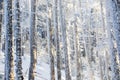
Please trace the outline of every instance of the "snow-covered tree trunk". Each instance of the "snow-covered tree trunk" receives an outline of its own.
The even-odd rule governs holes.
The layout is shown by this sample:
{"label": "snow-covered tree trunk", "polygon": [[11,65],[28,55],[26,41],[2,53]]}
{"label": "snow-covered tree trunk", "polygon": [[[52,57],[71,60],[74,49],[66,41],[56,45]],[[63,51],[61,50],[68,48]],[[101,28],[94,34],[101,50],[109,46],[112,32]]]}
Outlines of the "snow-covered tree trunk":
{"label": "snow-covered tree trunk", "polygon": [[[0,42],[1,42],[2,30],[2,23],[3,25],[2,21],[3,19],[2,18],[3,12],[2,14],[3,10],[3,0],[1,0],[0,5]],[[0,48],[1,48],[1,47],[0,46]]]}
{"label": "snow-covered tree trunk", "polygon": [[[112,27],[112,31],[111,31],[113,39],[114,45],[114,49],[115,57],[116,67],[114,68],[116,68],[115,72],[116,76],[116,79],[120,79],[120,54],[119,56],[120,52],[120,48],[119,50],[120,46],[119,39],[119,33],[120,35],[119,30],[120,25],[119,27],[120,23],[119,25],[120,22],[118,21],[117,21],[119,17],[118,18],[119,15],[118,10],[119,12],[118,0],[116,5],[114,1],[111,2],[112,6],[112,10],[111,8],[112,12],[112,22],[113,20],[112,24],[113,26]],[[115,41],[115,42],[114,43],[114,41]]]}
{"label": "snow-covered tree trunk", "polygon": [[107,51],[105,51],[105,58],[106,56],[105,61],[105,72],[106,80],[110,80],[109,73],[109,68],[108,70],[109,66],[109,59],[110,61],[109,56]]}
{"label": "snow-covered tree trunk", "polygon": [[12,0],[4,0],[4,13],[5,11],[4,16],[4,23],[6,30],[5,45],[5,80],[14,80],[14,75],[13,60],[14,60],[13,57],[13,52],[12,47],[13,49],[12,35],[13,31],[12,33]]}
{"label": "snow-covered tree trunk", "polygon": [[20,18],[20,4],[19,0],[16,0],[14,1],[15,5],[15,12],[14,10],[15,14],[15,20],[14,18],[15,22],[15,38],[16,50],[15,48],[16,52],[16,79],[19,80],[23,80],[22,66],[22,59],[21,46],[21,31]]}
{"label": "snow-covered tree trunk", "polygon": [[80,67],[81,69],[81,62],[80,53],[78,51],[78,32],[77,21],[77,17],[79,17],[74,14],[76,14],[76,10],[77,10],[75,6],[76,4],[75,5],[76,1],[74,0],[73,1],[73,12],[74,10],[73,14],[74,18],[73,25],[73,30],[74,42],[74,46],[76,58],[76,78],[77,80],[81,80],[81,74],[80,71],[81,73]]}
{"label": "snow-covered tree trunk", "polygon": [[[120,36],[119,35],[120,35],[120,27],[118,27],[118,30],[119,32],[118,31],[119,35],[118,35],[119,42],[118,42],[118,49],[119,49],[119,65],[120,65]],[[117,11],[117,21],[119,25],[120,26],[120,3],[119,3],[119,6]],[[120,2],[120,1],[119,1]]]}
{"label": "snow-covered tree trunk", "polygon": [[67,46],[67,42],[66,29],[65,17],[63,16],[65,16],[64,11],[64,9],[62,3],[64,1],[60,0],[59,1],[59,8],[60,12],[59,10],[60,20],[60,24],[62,35],[63,51],[63,53],[65,57],[65,72],[66,80],[71,80],[70,72],[69,65],[68,51]]}
{"label": "snow-covered tree trunk", "polygon": [[46,19],[47,23],[47,37],[48,51],[50,59],[50,80],[55,80],[55,76],[54,63],[54,57],[52,51],[52,43],[53,43],[52,39],[53,29],[51,25],[51,11],[50,4],[50,0],[46,0],[47,2],[47,21]]}
{"label": "snow-covered tree trunk", "polygon": [[57,79],[60,80],[61,80],[61,70],[60,63],[61,65],[60,60],[61,59],[60,56],[61,56],[60,53],[60,48],[59,41],[59,37],[58,24],[58,15],[57,11],[58,7],[58,0],[54,0],[54,9],[53,7],[54,11],[53,9],[54,13],[54,16],[53,14],[54,18],[54,22],[55,32],[55,42],[56,44],[55,43],[56,47],[57,61]]}
{"label": "snow-covered tree trunk", "polygon": [[107,24],[106,28],[108,33],[109,42],[108,40],[109,44],[109,53],[111,57],[111,63],[112,75],[111,73],[112,77],[112,80],[119,80],[119,76],[118,78],[119,75],[118,70],[119,72],[118,67],[116,60],[116,51],[114,45],[112,34],[111,30],[114,25],[114,21],[113,16],[114,15],[113,12],[112,4],[112,0],[107,0],[106,3],[106,7],[105,5],[106,11],[106,24],[107,22],[106,26]]}
{"label": "snow-covered tree trunk", "polygon": [[0,12],[0,49],[1,47],[1,42],[2,30],[2,14]]}
{"label": "snow-covered tree trunk", "polygon": [[35,80],[35,73],[37,58],[36,59],[37,55],[36,57],[37,54],[37,50],[36,37],[36,33],[35,35],[36,29],[35,31],[36,23],[36,14],[35,16],[36,12],[36,0],[31,0],[31,8],[30,21],[30,61],[29,74],[29,80]]}
{"label": "snow-covered tree trunk", "polygon": [[74,24],[73,28],[74,26],[73,30],[74,38],[74,46],[76,58],[76,68],[77,76],[76,74],[77,79],[76,77],[77,80],[81,80],[81,74],[80,71],[81,73],[80,68],[80,63],[81,65],[80,61],[81,63],[80,58],[80,53],[78,51],[78,40],[77,36],[78,38],[78,33],[77,28],[78,30],[77,26],[76,22],[77,24],[77,19],[75,15],[75,19],[73,24]]}
{"label": "snow-covered tree trunk", "polygon": [[[112,4],[113,12],[114,16],[113,14],[114,19],[113,24],[114,24],[113,29],[113,33],[117,46],[116,47],[118,55],[117,59],[119,59],[119,63],[118,61],[120,67],[120,35],[119,37],[120,33],[120,26],[119,28],[120,24],[120,0],[119,3],[115,0],[113,0]],[[120,69],[119,68],[119,70],[120,70]],[[120,74],[120,73],[119,72],[119,74]],[[120,77],[120,76],[119,75],[119,77]]]}
{"label": "snow-covered tree trunk", "polygon": [[76,57],[76,65],[77,69],[76,67],[77,71],[77,80],[81,80],[81,74],[80,71],[81,73],[80,66],[81,68],[80,63],[81,65],[80,61],[81,63],[80,59],[81,61],[80,57],[80,53],[78,51],[78,38],[76,37],[78,37],[77,24],[76,25],[77,20],[75,20],[74,25],[74,44]]}

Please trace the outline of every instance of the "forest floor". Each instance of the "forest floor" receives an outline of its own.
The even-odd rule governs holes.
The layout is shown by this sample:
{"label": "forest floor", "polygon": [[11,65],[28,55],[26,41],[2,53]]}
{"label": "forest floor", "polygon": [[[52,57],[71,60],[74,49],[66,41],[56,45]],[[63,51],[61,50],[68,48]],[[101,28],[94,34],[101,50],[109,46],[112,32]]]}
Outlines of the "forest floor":
{"label": "forest floor", "polygon": [[[48,57],[42,56],[37,56],[37,63],[35,75],[35,80],[50,80],[50,68],[49,61]],[[25,54],[22,58],[23,64],[22,62],[23,72],[24,80],[28,80],[28,79],[29,68],[30,58],[29,54]],[[4,57],[4,53],[0,50],[0,80],[5,80],[3,79],[4,77],[4,68],[5,64],[4,59],[5,61]],[[62,80],[65,80],[65,70],[64,69],[61,71],[62,75]],[[100,76],[95,75],[95,80],[100,80],[99,77]],[[83,74],[84,72],[84,74],[88,75],[90,74],[86,71],[88,70],[84,70]],[[74,75],[73,77],[72,75],[72,80],[76,80]],[[89,80],[87,76],[83,79],[85,80]],[[57,74],[56,70],[57,71],[55,66],[55,75]],[[97,72],[94,74],[97,74],[98,70]],[[57,78],[57,76],[54,77]],[[15,67],[14,68],[15,70]]]}
{"label": "forest floor", "polygon": [[[50,67],[48,62],[46,61],[47,62],[43,61],[39,56],[37,59],[37,63],[35,75],[35,80],[50,80]],[[30,60],[30,56],[27,54],[22,57],[23,63],[22,64],[23,68],[23,72],[24,80],[28,80],[29,66]],[[5,60],[4,62],[5,58],[4,60],[4,54],[0,49],[0,80],[4,80],[4,72]],[[62,69],[62,80],[64,80],[64,72]],[[48,59],[46,58],[44,57],[44,59]],[[55,71],[56,73],[56,69],[55,67]],[[14,68],[15,70],[15,67]]]}
{"label": "forest floor", "polygon": [[[49,77],[50,77],[49,74],[50,70],[49,69],[49,65],[47,63],[40,61],[38,61],[36,68],[35,76],[35,80],[50,80]],[[25,55],[24,57],[23,55],[23,65],[22,63],[23,67],[23,74],[25,79],[23,80],[28,80],[29,64],[30,62],[30,56],[29,55]],[[4,54],[0,49],[0,80],[3,80],[4,72],[4,66],[5,64],[4,59],[5,61],[4,57]],[[38,58],[38,60],[39,60],[39,59]]]}

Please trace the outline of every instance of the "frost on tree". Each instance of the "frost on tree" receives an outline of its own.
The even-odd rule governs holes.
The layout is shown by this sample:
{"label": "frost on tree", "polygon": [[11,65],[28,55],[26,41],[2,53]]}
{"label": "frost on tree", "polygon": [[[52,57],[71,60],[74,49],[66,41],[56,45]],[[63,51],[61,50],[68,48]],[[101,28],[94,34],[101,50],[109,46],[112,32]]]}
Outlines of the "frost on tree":
{"label": "frost on tree", "polygon": [[118,0],[113,0],[113,6],[111,7],[113,7],[114,21],[113,34],[114,34],[117,45],[118,54],[119,62],[120,64],[120,35],[119,37],[120,33],[120,1]]}
{"label": "frost on tree", "polygon": [[53,15],[54,19],[54,23],[55,33],[55,45],[56,49],[57,61],[57,79],[60,80],[61,80],[61,69],[60,64],[61,66],[60,59],[61,59],[60,56],[60,48],[59,41],[59,37],[58,24],[58,12],[57,14],[58,6],[58,0],[54,0],[54,5],[53,3],[54,8],[53,11],[54,11]]}
{"label": "frost on tree", "polygon": [[35,29],[36,25],[35,27],[36,23],[35,25],[36,21],[36,14],[35,16],[36,10],[36,0],[30,0],[31,2],[31,7],[30,20],[30,61],[29,74],[29,80],[34,80],[35,78],[35,73],[36,65],[37,59],[36,61],[37,47],[36,40],[35,35],[36,37],[35,31],[36,33]]}
{"label": "frost on tree", "polygon": [[111,56],[110,59],[111,57],[111,66],[112,74],[111,73],[112,78],[111,76],[112,80],[119,80],[120,79],[119,74],[120,74],[119,71],[119,62],[117,60],[118,50],[115,45],[114,39],[115,37],[112,31],[114,31],[113,27],[114,29],[116,27],[115,24],[116,24],[115,20],[114,11],[113,4],[111,3],[114,3],[110,0],[106,2],[106,6],[105,7],[107,8],[106,13],[107,11],[106,19],[107,25],[107,29],[109,40],[109,52]]}
{"label": "frost on tree", "polygon": [[3,16],[2,18],[3,10],[3,0],[0,0],[0,43],[1,41],[2,29],[2,20]]}
{"label": "frost on tree", "polygon": [[14,76],[13,61],[13,52],[12,48],[13,44],[12,39],[12,32],[13,34],[12,29],[12,0],[4,0],[4,7],[5,5],[4,9],[4,13],[5,11],[4,16],[4,22],[6,29],[5,45],[5,80],[14,80]]}
{"label": "frost on tree", "polygon": [[14,22],[15,26],[15,29],[14,27],[15,31],[15,43],[16,47],[15,45],[16,49],[15,48],[16,52],[16,79],[19,80],[23,80],[22,66],[22,59],[21,46],[21,31],[20,18],[20,4],[19,0],[16,0],[14,1],[15,5],[15,12],[14,10],[15,14],[15,18],[14,16],[15,20],[14,18],[15,24]]}
{"label": "frost on tree", "polygon": [[59,8],[60,12],[59,10],[60,20],[60,25],[62,36],[63,49],[63,53],[65,57],[65,74],[66,80],[71,80],[70,72],[69,65],[68,52],[67,45],[67,41],[66,34],[67,36],[66,31],[66,25],[65,16],[64,9],[62,4],[63,0],[59,0]]}
{"label": "frost on tree", "polygon": [[53,47],[52,34],[53,36],[53,30],[51,22],[52,21],[51,18],[52,15],[49,13],[53,13],[51,11],[51,5],[50,7],[51,3],[50,5],[50,0],[46,0],[47,4],[47,21],[46,19],[47,25],[47,36],[48,40],[47,38],[48,49],[48,53],[50,58],[50,80],[55,80],[55,76],[54,63],[54,58],[52,49]]}

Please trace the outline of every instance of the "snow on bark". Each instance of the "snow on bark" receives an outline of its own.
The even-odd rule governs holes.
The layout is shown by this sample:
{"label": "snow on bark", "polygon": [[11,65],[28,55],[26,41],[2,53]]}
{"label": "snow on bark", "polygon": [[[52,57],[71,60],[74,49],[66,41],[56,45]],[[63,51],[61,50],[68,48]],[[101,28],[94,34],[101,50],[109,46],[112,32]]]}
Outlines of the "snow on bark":
{"label": "snow on bark", "polygon": [[61,58],[60,51],[59,38],[58,24],[58,15],[57,11],[58,7],[58,0],[54,0],[54,6],[53,10],[54,12],[53,13],[54,21],[55,35],[55,43],[56,47],[57,61],[57,79],[60,80],[61,80],[61,69],[60,64],[61,66],[60,60]]}
{"label": "snow on bark", "polygon": [[20,4],[19,0],[15,0],[14,2],[15,4],[14,5],[15,9],[14,13],[15,11],[15,17],[14,15],[15,19],[14,17],[15,23],[14,22],[15,26],[15,43],[16,47],[15,45],[16,49],[15,48],[16,52],[16,79],[19,80],[23,80],[22,66],[22,59],[21,46],[21,31],[20,18]]}
{"label": "snow on bark", "polygon": [[6,30],[5,45],[5,78],[3,79],[8,80],[14,80],[14,74],[13,59],[13,52],[12,48],[13,44],[12,39],[12,32],[13,34],[12,29],[12,0],[4,0],[4,13],[5,11],[4,16],[4,23]]}
{"label": "snow on bark", "polygon": [[35,73],[36,65],[37,59],[36,61],[37,54],[37,50],[36,37],[35,39],[36,36],[35,31],[36,33],[35,29],[36,25],[36,13],[35,15],[36,11],[36,0],[31,0],[31,7],[30,20],[30,61],[29,74],[29,80],[35,80]]}
{"label": "snow on bark", "polygon": [[[1,42],[2,30],[2,26],[3,22],[2,21],[3,19],[2,14],[3,16],[2,10],[3,12],[3,0],[0,2],[0,42]],[[1,45],[0,47],[1,49]]]}
{"label": "snow on bark", "polygon": [[63,48],[63,53],[65,57],[65,72],[66,80],[71,80],[70,72],[69,65],[68,52],[67,46],[67,42],[66,29],[65,17],[64,16],[65,14],[63,9],[64,9],[62,5],[62,2],[64,1],[60,0],[59,1],[59,8],[60,12],[59,10],[60,20],[60,26],[62,34],[62,38]]}
{"label": "snow on bark", "polygon": [[111,30],[112,30],[113,25],[114,27],[114,21],[113,17],[114,13],[113,15],[112,1],[111,0],[107,0],[109,1],[106,1],[106,7],[105,5],[106,11],[106,24],[107,22],[106,26],[107,25],[106,27],[108,34],[109,41],[108,39],[109,45],[109,53],[111,57],[111,62],[112,76],[112,80],[119,80],[119,79],[118,75],[119,77],[118,69],[118,65],[116,61],[116,56],[117,52],[115,50],[113,39]]}
{"label": "snow on bark", "polygon": [[[120,18],[120,7],[117,5],[120,5],[116,3],[115,0],[113,0],[112,4],[113,12],[114,16],[113,14],[113,23],[112,32],[114,39],[116,45],[115,48],[117,52],[116,59],[117,57],[117,61],[119,64],[118,66],[120,66],[120,36],[119,37],[120,33],[120,26],[119,28],[120,24],[120,20],[119,22]],[[119,69],[118,73],[119,71],[119,76],[118,76],[120,79],[120,67],[119,67],[118,71]]]}
{"label": "snow on bark", "polygon": [[76,21],[75,19],[74,26],[74,43],[75,49],[76,59],[76,63],[77,75],[77,80],[81,80],[81,69],[80,71],[81,65],[80,66],[81,62],[80,59],[81,61],[80,57],[80,53],[78,51],[78,37],[77,39],[78,34]]}
{"label": "snow on bark", "polygon": [[50,80],[55,80],[55,76],[54,63],[54,58],[52,50],[52,43],[53,43],[52,39],[53,29],[51,25],[51,11],[50,4],[50,0],[46,0],[47,2],[47,21],[46,19],[47,23],[47,40],[48,48],[48,52],[50,59]]}
{"label": "snow on bark", "polygon": [[76,14],[76,9],[75,5],[76,1],[73,0],[73,9],[74,13],[73,14],[74,18],[73,25],[73,32],[74,36],[73,34],[74,38],[74,45],[76,58],[76,80],[81,80],[81,69],[80,71],[81,65],[81,61],[80,54],[78,50],[78,31],[77,18],[79,16],[74,15]]}

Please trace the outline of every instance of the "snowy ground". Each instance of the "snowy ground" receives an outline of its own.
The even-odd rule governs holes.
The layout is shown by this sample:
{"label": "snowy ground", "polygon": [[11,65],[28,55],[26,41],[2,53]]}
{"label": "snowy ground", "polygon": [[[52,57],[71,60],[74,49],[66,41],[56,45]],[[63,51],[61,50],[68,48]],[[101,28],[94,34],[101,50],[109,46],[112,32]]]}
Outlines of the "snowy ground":
{"label": "snowy ground", "polygon": [[[35,80],[51,80],[48,78],[50,78],[49,74],[50,70],[49,69],[49,65],[48,64],[43,62],[44,61],[39,61],[39,57],[38,60],[36,68],[35,76]],[[29,61],[30,57],[27,55],[26,54],[23,58],[23,74],[25,78],[24,80],[28,80],[28,77],[29,67],[30,59]],[[3,75],[4,73],[4,52],[3,54],[0,50],[0,75]],[[0,79],[0,80],[4,80],[2,79]]]}
{"label": "snowy ground", "polygon": [[[42,57],[38,56],[37,59],[37,63],[35,75],[35,80],[50,80],[50,67],[47,61],[45,60],[48,60],[48,57],[40,56]],[[27,53],[25,56],[24,54],[22,61],[23,59],[23,65],[22,63],[23,67],[23,74],[25,79],[23,80],[28,80],[29,65],[30,61],[30,57]],[[1,49],[0,52],[0,80],[4,80],[5,79],[1,79],[1,76],[5,75],[4,74],[4,53],[1,52]],[[88,70],[84,70],[82,74],[86,74],[86,76],[84,76],[84,80],[91,80],[88,78],[89,76]],[[60,71],[62,72],[62,80],[65,80],[65,70]],[[100,77],[101,76],[95,75],[94,78],[96,80],[100,80],[99,76]],[[75,76],[72,76],[72,80],[76,80]],[[55,75],[57,74],[56,70],[57,71],[55,66]],[[93,74],[98,74],[98,71],[97,71]],[[56,77],[57,79],[57,76]]]}

